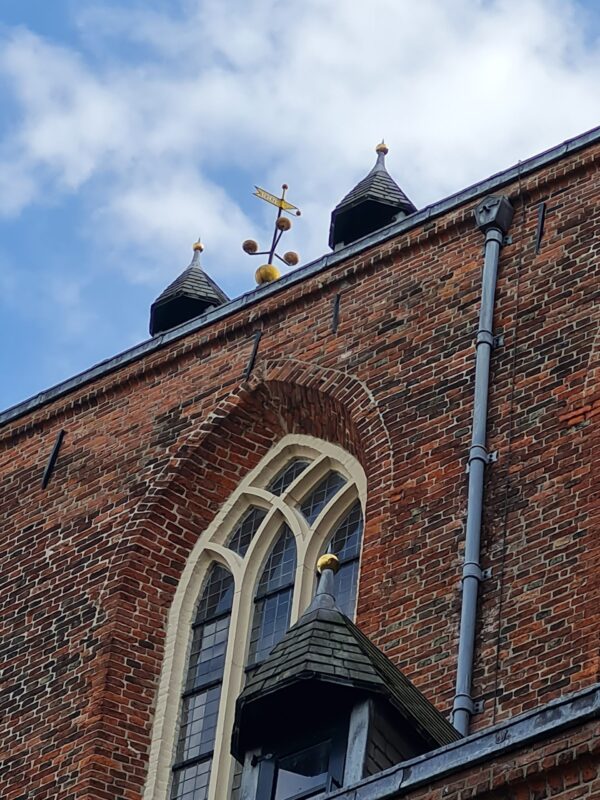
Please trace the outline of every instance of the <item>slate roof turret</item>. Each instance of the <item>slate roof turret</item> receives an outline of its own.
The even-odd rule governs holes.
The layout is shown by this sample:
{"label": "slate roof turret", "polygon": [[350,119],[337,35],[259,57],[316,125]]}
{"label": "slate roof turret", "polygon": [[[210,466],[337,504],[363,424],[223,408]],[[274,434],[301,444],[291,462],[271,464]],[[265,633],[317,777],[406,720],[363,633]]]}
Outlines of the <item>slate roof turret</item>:
{"label": "slate roof turret", "polygon": [[152,336],[162,333],[199,316],[209,310],[227,303],[229,298],[201,267],[200,260],[200,254],[204,248],[199,240],[193,245],[193,257],[190,264],[156,299],[151,307],[149,329]]}
{"label": "slate roof turret", "polygon": [[395,665],[384,655],[336,605],[333,590],[334,571],[324,567],[315,598],[299,620],[273,649],[267,659],[249,676],[245,687],[237,702],[232,747],[233,755],[240,759],[253,732],[247,730],[255,720],[265,716],[262,709],[286,707],[286,699],[295,685],[301,685],[308,701],[311,696],[310,685],[328,685],[330,693],[334,688],[353,692],[357,695],[376,696],[393,707],[417,735],[433,749],[461,738],[460,734]]}
{"label": "slate roof turret", "polygon": [[389,174],[385,165],[385,157],[389,150],[383,142],[376,147],[377,159],[373,168],[342,200],[332,212],[329,237],[329,245],[333,249],[344,244],[348,244],[389,224],[393,221],[413,213],[418,210]]}

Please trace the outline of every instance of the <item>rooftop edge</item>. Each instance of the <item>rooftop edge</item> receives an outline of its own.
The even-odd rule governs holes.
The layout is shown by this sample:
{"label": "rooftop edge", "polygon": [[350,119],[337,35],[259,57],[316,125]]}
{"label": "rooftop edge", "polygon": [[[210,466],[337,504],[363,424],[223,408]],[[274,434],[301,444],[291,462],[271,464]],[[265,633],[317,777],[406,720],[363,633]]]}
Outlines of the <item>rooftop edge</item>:
{"label": "rooftop edge", "polygon": [[520,177],[527,175],[568,155],[600,141],[600,125],[549,149],[531,157],[422,209],[401,220],[334,252],[329,253],[283,276],[278,280],[250,291],[218,308],[162,334],[156,336],[103,361],[76,375],[7,409],[0,413],[0,427],[100,377],[115,371],[175,341],[210,325],[322,271],[369,248],[410,230],[461,205],[467,201],[494,190]]}

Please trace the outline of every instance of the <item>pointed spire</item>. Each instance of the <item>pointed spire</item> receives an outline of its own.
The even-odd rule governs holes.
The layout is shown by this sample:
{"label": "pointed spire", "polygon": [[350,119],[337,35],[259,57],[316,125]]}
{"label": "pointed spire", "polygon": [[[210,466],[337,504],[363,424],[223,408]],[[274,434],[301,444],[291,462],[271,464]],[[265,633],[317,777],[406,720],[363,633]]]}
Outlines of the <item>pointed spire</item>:
{"label": "pointed spire", "polygon": [[341,612],[336,603],[335,592],[335,576],[339,570],[340,564],[338,557],[330,553],[321,556],[317,562],[317,570],[320,575],[315,596],[303,614],[307,615],[319,609],[330,609]]}
{"label": "pointed spire", "polygon": [[389,149],[383,140],[375,148],[377,155],[376,163],[367,175],[345,196],[332,213],[329,240],[330,248],[335,249],[352,242],[386,226],[392,222],[416,211],[415,206],[388,173],[385,162]]}
{"label": "pointed spire", "polygon": [[389,147],[386,145],[384,139],[376,146],[375,150],[377,154],[377,160],[375,165],[372,171],[376,170],[381,169],[385,170],[385,157],[389,151]]}
{"label": "pointed spire", "polygon": [[200,255],[205,248],[199,237],[193,245],[193,254],[191,262],[178,278],[169,285],[152,304],[150,316],[150,332],[152,336],[158,335],[179,325],[201,315],[212,308],[222,305],[230,300],[227,296],[202,268],[200,261]]}

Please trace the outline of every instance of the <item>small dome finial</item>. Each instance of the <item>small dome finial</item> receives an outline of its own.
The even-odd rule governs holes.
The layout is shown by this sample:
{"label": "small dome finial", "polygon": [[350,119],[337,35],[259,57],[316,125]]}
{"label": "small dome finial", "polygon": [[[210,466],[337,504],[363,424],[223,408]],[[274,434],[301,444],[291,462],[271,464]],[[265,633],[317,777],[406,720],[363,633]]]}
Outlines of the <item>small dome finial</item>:
{"label": "small dome finial", "polygon": [[335,574],[337,573],[340,567],[340,563],[338,557],[334,554],[330,553],[326,553],[319,558],[317,562],[317,570],[319,574],[322,574],[324,570],[329,569]]}
{"label": "small dome finial", "polygon": [[204,248],[204,246],[201,240],[200,235],[193,245],[193,251],[196,252],[203,252]]}
{"label": "small dome finial", "polygon": [[383,139],[382,140],[375,148],[377,154],[378,154],[382,153],[384,156],[388,154],[389,150],[388,146],[385,143]]}

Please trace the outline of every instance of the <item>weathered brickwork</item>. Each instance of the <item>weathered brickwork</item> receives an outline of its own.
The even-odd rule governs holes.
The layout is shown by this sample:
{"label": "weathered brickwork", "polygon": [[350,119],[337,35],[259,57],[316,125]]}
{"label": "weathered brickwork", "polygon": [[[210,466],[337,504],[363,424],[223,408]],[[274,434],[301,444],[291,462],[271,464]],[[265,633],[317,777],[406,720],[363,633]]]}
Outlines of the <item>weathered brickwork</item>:
{"label": "weathered brickwork", "polygon": [[[359,459],[367,475],[368,494],[357,622],[443,712],[451,709],[456,666],[466,483],[483,238],[471,219],[476,200],[268,297],[33,410],[0,429],[2,653],[3,679],[0,748],[8,756],[0,786],[2,800],[139,799],[143,790],[168,609],[191,548],[240,480],[286,432],[309,434],[340,444]],[[597,297],[600,262],[599,145],[593,145],[503,188],[516,209],[508,244],[502,249],[495,320],[505,342],[493,354],[488,443],[500,456],[487,475],[482,564],[493,572],[482,585],[473,689],[485,708],[473,720],[474,731],[598,681],[600,592],[595,569],[600,561],[597,473],[600,348]],[[414,794],[420,798],[583,798],[600,796],[597,774],[586,741],[573,742],[576,768],[553,753],[528,753],[486,775],[477,767],[457,784]],[[58,430],[66,433],[49,486],[41,489],[41,478]],[[535,252],[537,205],[546,202],[545,228],[539,253]],[[256,363],[248,381],[244,374],[257,329],[263,331]],[[332,299],[341,295],[339,329],[331,332]],[[514,772],[513,789],[494,782]]]}

